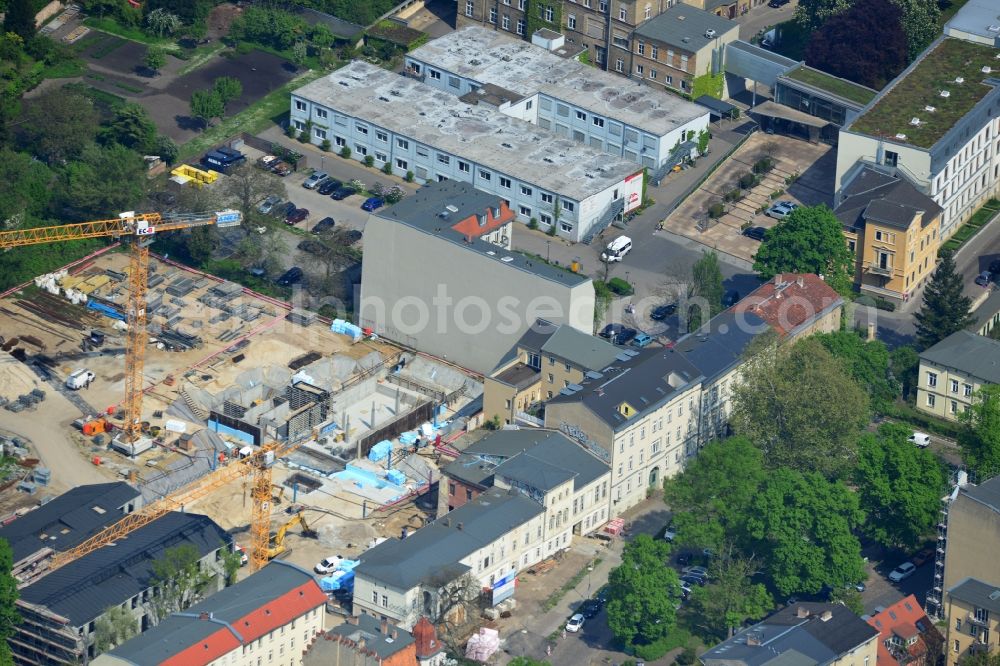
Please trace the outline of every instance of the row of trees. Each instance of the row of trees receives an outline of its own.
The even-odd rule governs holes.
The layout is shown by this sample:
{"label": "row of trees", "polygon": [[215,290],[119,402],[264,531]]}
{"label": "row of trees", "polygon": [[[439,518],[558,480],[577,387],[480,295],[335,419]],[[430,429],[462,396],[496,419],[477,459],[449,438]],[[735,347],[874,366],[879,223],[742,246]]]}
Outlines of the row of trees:
{"label": "row of trees", "polygon": [[238,78],[225,76],[214,79],[213,88],[206,90],[193,91],[190,102],[191,115],[201,120],[205,127],[210,126],[212,119],[221,118],[225,115],[227,105],[241,96],[243,91],[242,84]]}

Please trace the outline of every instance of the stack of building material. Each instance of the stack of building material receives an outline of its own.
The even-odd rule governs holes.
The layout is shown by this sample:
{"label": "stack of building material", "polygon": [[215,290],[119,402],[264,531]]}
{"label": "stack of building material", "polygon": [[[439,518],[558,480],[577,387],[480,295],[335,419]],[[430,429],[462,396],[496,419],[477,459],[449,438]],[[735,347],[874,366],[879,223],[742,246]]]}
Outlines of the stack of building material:
{"label": "stack of building material", "polygon": [[314,322],[317,316],[315,312],[295,308],[286,315],[287,320],[293,323],[304,326],[308,326]]}
{"label": "stack of building material", "polygon": [[169,286],[165,289],[166,293],[172,296],[185,296],[195,288],[195,284],[193,280],[187,277],[181,276],[171,282]]}
{"label": "stack of building material", "polygon": [[212,287],[209,291],[215,295],[228,299],[240,295],[242,292],[242,286],[233,282],[225,281]]}
{"label": "stack of building material", "polygon": [[164,275],[160,274],[149,274],[147,281],[147,286],[151,288],[157,286],[165,281]]}

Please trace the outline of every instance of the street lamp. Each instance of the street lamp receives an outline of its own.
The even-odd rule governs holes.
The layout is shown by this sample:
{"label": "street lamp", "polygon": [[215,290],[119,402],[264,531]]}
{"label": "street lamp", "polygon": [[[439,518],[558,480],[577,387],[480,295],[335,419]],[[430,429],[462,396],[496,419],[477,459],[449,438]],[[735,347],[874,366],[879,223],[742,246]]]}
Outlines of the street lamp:
{"label": "street lamp", "polygon": [[321,155],[321,169],[319,170],[324,171],[325,169],[325,156],[323,155]]}
{"label": "street lamp", "polygon": [[551,241],[546,240],[546,259],[547,263],[550,263],[550,249]]}
{"label": "street lamp", "polygon": [[625,271],[625,280],[630,286],[629,275],[630,275],[629,271]]}

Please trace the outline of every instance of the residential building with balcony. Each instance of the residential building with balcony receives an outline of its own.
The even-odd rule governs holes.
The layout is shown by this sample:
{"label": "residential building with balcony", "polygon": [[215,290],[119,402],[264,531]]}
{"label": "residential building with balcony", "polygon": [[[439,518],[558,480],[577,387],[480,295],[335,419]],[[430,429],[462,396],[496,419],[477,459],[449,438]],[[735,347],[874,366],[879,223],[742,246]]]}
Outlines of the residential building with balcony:
{"label": "residential building with balcony", "polygon": [[379,620],[367,614],[347,618],[345,622],[320,635],[310,646],[302,661],[303,666],[330,666],[336,664],[356,666],[440,666],[448,660],[444,644],[439,641],[435,630],[426,617],[422,617],[410,632],[394,625],[386,620]]}
{"label": "residential building with balcony", "polygon": [[1000,586],[986,583],[973,577],[968,577],[947,590],[946,620],[949,628],[946,650],[946,663],[951,666],[961,663],[964,659],[980,653],[993,654],[997,652],[1000,633]]}
{"label": "residential building with balcony", "polygon": [[570,385],[579,384],[589,372],[598,372],[624,357],[628,358],[623,349],[585,331],[570,326],[554,324],[545,320],[537,320],[484,380],[484,413],[487,419],[497,415],[505,425],[519,422],[537,426],[542,422],[528,412]]}
{"label": "residential building with balcony", "polygon": [[701,654],[700,661],[706,666],[764,666],[770,664],[787,664],[835,666],[875,666],[877,657],[879,631],[854,614],[844,604],[799,602],[788,606]]}
{"label": "residential building with balcony", "polygon": [[[942,208],[940,236],[945,240],[988,199],[1000,193],[1000,47],[946,35],[936,40],[905,70],[875,97],[858,116],[840,130],[835,180],[836,202],[842,201],[855,173],[873,164],[906,176],[914,185]],[[958,13],[976,10],[971,5]]]}
{"label": "residential building with balcony", "polygon": [[739,25],[733,22],[687,4],[678,4],[636,27],[632,42],[631,77],[655,87],[661,86],[687,94],[692,94],[694,80],[699,77],[714,76],[720,78],[720,89],[724,84],[724,57],[727,44],[739,39]]}
{"label": "residential building with balcony", "polygon": [[503,199],[519,221],[527,223],[534,218],[546,228],[555,225],[558,236],[577,242],[606,227],[616,216],[640,206],[643,178],[641,167],[623,158],[610,158],[605,152],[482,105],[472,105],[431,86],[357,60],[347,66],[291,92],[291,123],[297,128],[310,130],[313,144],[329,141],[339,150],[347,146],[357,160],[372,156],[377,168],[389,164],[397,175],[412,172],[419,183],[457,180]]}
{"label": "residential building with balcony", "polygon": [[941,240],[940,226],[943,210],[936,202],[914,186],[905,178],[866,165],[843,190],[841,202],[833,212],[841,222],[848,245],[855,257],[855,286],[864,294],[902,304],[918,296],[934,271]]}
{"label": "residential building with balcony", "polygon": [[879,632],[876,666],[933,666],[937,664],[943,648],[944,639],[932,620],[928,617],[914,595],[909,596],[881,610],[867,618],[867,622]]}
{"label": "residential building with balcony", "polygon": [[[511,39],[503,34],[479,27],[467,27],[431,41],[406,55],[405,66],[408,73],[443,91],[471,100],[488,85],[507,91],[511,102],[502,112],[551,131],[557,135],[637,164],[655,171],[669,162],[677,146],[708,127],[709,111],[666,91],[623,82],[620,78],[571,59],[563,58],[531,43]],[[629,48],[622,52],[626,68],[631,60]]]}
{"label": "residential building with balcony", "polygon": [[476,190],[466,183],[450,181],[429,185],[393,206],[370,215],[365,228],[366,259],[362,271],[359,324],[387,338],[485,374],[489,373],[543,312],[559,323],[589,334],[593,325],[594,291],[591,281],[585,276],[512,251],[510,241],[515,214],[499,196]]}
{"label": "residential building with balcony", "polygon": [[941,418],[957,421],[962,413],[971,405],[975,395],[984,385],[1000,383],[1000,342],[968,331],[959,331],[919,354],[920,359],[916,406],[920,410]]}

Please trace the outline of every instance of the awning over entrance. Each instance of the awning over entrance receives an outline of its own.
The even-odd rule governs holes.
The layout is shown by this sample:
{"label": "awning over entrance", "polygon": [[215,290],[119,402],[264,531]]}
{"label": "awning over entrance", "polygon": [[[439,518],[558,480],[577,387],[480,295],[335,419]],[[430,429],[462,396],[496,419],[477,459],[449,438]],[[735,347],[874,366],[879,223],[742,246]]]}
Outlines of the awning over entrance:
{"label": "awning over entrance", "polygon": [[713,119],[730,118],[734,118],[738,116],[739,108],[733,105],[707,95],[703,95],[693,101],[698,104],[709,109]]}
{"label": "awning over entrance", "polygon": [[771,101],[766,101],[748,110],[748,113],[776,119],[781,119],[801,124],[810,127],[821,129],[830,124],[828,121]]}

